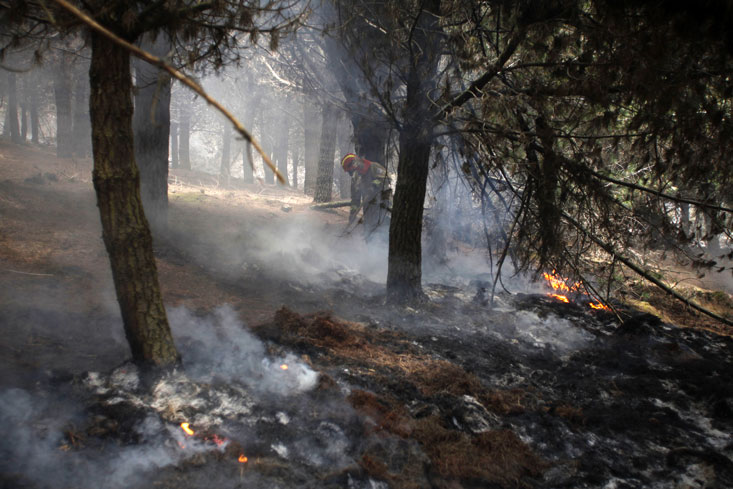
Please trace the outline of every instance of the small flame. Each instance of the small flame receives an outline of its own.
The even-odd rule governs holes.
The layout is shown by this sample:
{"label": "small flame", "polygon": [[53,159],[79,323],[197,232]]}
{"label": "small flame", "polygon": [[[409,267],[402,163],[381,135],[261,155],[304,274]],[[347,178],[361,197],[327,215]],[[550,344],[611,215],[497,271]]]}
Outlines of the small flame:
{"label": "small flame", "polygon": [[611,309],[607,306],[600,302],[596,303],[592,303],[592,302],[588,304],[592,309],[599,310],[609,310]]}
{"label": "small flame", "polygon": [[280,367],[280,369],[284,370],[284,371],[289,369],[287,368],[289,368],[287,364],[281,364]]}
{"label": "small flame", "polygon": [[187,435],[192,436],[194,435],[194,431],[189,427],[190,423],[186,422],[180,424],[181,428],[185,431]]}
{"label": "small flame", "polygon": [[246,463],[248,462],[248,458],[243,454],[240,454],[238,458],[238,462],[242,463]]}
{"label": "small flame", "polygon": [[563,302],[568,303],[570,302],[567,296],[563,295],[550,293],[548,295],[557,299]]}

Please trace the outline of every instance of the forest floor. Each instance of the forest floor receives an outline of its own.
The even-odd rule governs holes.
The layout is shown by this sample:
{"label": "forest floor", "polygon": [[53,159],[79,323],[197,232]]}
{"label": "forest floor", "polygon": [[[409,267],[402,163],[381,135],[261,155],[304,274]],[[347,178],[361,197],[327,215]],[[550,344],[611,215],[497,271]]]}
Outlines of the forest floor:
{"label": "forest floor", "polygon": [[[441,272],[430,274],[426,290],[432,302],[419,309],[384,306],[382,256],[371,256],[359,235],[343,236],[348,210],[312,211],[311,199],[294,190],[260,184],[222,188],[216,178],[199,172],[172,170],[169,181],[169,234],[154,241],[159,277],[176,340],[190,369],[222,367],[224,360],[211,358],[214,344],[224,358],[232,345],[222,340],[232,321],[262,342],[254,377],[269,380],[259,369],[275,358],[291,358],[296,384],[315,372],[320,377],[316,387],[293,388],[294,397],[265,395],[271,408],[252,400],[257,419],[241,413],[235,421],[199,422],[209,437],[220,429],[238,449],[258,455],[245,471],[222,455],[169,458],[149,476],[160,487],[192,487],[224,478],[223,487],[719,487],[733,482],[733,386],[729,374],[733,365],[732,330],[637,282],[629,282],[625,303],[616,304],[627,320],[621,325],[612,315],[550,300],[543,293],[501,294],[494,312],[482,304],[474,281],[441,281]],[[115,438],[115,446],[142,444],[139,432],[131,440],[119,417],[139,418],[140,403],[127,401],[128,411],[111,413],[110,406],[141,396],[114,380],[135,368],[124,363],[129,357],[114,292],[91,181],[91,160],[57,159],[51,149],[0,143],[0,354],[4,358],[0,379],[0,419],[22,425],[21,398],[36,399],[37,389],[92,389],[90,378],[110,378],[84,404],[97,417],[74,420],[52,444],[59,454],[100,448],[95,439]],[[98,485],[100,477],[58,484],[12,462],[30,453],[11,442],[3,442],[0,487],[79,487]],[[733,316],[733,299],[713,277],[704,278],[677,266],[672,270],[686,293],[721,315]],[[199,405],[180,407],[156,411],[164,421],[180,420],[183,412],[195,417]],[[184,322],[217,330],[216,339],[178,332]],[[26,413],[35,428],[48,413]],[[232,355],[245,365],[244,347],[235,346]],[[116,428],[99,430],[101,420],[114,420]],[[100,393],[118,389],[114,403]],[[225,396],[211,390],[206,399]]]}

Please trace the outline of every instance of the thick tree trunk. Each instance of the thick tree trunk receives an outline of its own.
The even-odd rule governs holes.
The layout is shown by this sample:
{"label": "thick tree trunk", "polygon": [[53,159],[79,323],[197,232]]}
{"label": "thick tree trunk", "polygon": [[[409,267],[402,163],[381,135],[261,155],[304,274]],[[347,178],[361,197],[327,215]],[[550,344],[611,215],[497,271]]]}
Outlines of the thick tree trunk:
{"label": "thick tree trunk", "polygon": [[319,136],[318,132],[319,126],[315,124],[310,123],[310,121],[318,120],[318,110],[311,100],[306,97],[303,104],[304,116],[304,192],[307,195],[314,195],[317,181],[318,156],[318,146]]}
{"label": "thick tree trunk", "polygon": [[379,120],[369,118],[358,114],[352,117],[352,123],[354,127],[355,151],[358,155],[372,161],[381,162],[386,168],[385,151],[388,134],[388,126]]}
{"label": "thick tree trunk", "polygon": [[336,138],[336,132],[338,117],[338,109],[332,104],[326,102],[323,107],[322,114],[323,115],[322,124],[320,152],[317,181],[315,192],[314,202],[319,203],[328,202],[332,200],[333,175],[334,165],[334,158]]}
{"label": "thick tree trunk", "polygon": [[139,173],[135,162],[132,126],[132,85],[128,52],[96,33],[92,33],[92,58],[90,70],[90,108],[94,164],[93,179],[103,230],[102,235],[110,260],[114,283],[126,334],[134,361],[140,364],[158,366],[168,366],[178,363],[180,358],[173,341],[162,300],[152,245],[152,239],[141,201]]}
{"label": "thick tree trunk", "polygon": [[8,103],[6,119],[6,124],[7,134],[9,133],[11,140],[15,143],[21,143],[21,137],[18,119],[18,107],[17,94],[16,73],[8,71],[7,77],[8,85]]}
{"label": "thick tree trunk", "polygon": [[69,66],[69,60],[62,54],[59,58],[54,78],[54,89],[56,109],[56,120],[57,128],[56,135],[57,157],[64,158],[73,156],[73,129],[71,76]]}
{"label": "thick tree trunk", "polygon": [[440,0],[427,0],[414,33],[413,41],[415,45],[414,51],[421,53],[413,62],[408,73],[404,124],[399,140],[400,152],[396,185],[390,225],[387,289],[387,300],[395,304],[425,299],[421,286],[422,258],[421,237],[423,212],[429,169],[429,160],[433,136],[434,122],[430,116],[432,104],[428,97],[435,85],[435,75],[438,61],[437,36],[439,29],[437,18]]}
{"label": "thick tree trunk", "polygon": [[231,126],[228,120],[223,121],[222,134],[222,156],[220,166],[220,186],[228,187],[230,183],[231,171]]}
{"label": "thick tree trunk", "polygon": [[[171,82],[168,74],[149,64],[136,59],[134,63],[136,82],[135,109],[133,123],[135,150],[135,158],[140,174],[140,183],[141,195],[146,215],[154,230],[164,231],[167,226],[168,198],[168,170],[170,119]],[[141,43],[142,48],[158,56],[165,56],[169,49],[169,43],[161,33],[153,43],[146,34]]]}

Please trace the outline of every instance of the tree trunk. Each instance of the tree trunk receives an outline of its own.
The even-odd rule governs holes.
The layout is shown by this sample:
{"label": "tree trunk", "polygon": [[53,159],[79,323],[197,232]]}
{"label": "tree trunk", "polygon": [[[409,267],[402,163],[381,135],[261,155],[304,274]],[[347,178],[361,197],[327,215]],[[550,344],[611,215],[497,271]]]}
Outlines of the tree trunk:
{"label": "tree trunk", "polygon": [[73,129],[72,106],[71,76],[69,69],[69,61],[66,56],[62,53],[59,58],[54,78],[54,89],[56,108],[56,120],[57,128],[56,135],[57,157],[61,158],[65,158],[73,156]]}
{"label": "tree trunk", "polygon": [[30,110],[29,108],[30,116],[31,140],[34,144],[39,144],[39,137],[40,125],[38,107],[38,91],[37,86],[34,85],[33,89],[31,90],[30,97]]}
{"label": "tree trunk", "polygon": [[83,159],[91,154],[91,130],[88,109],[88,77],[84,77],[82,73],[78,69],[74,96],[75,102],[73,126],[73,138],[74,154]]}
{"label": "tree trunk", "polygon": [[277,128],[279,132],[275,149],[275,157],[277,161],[277,167],[279,172],[284,178],[283,186],[288,186],[289,184],[288,166],[289,140],[290,120],[288,115],[283,111],[280,118],[280,123]]}
{"label": "tree trunk", "polygon": [[[154,230],[164,231],[167,226],[168,198],[168,169],[170,122],[171,81],[168,74],[145,62],[135,59],[134,64],[136,79],[135,109],[133,123],[135,150],[135,158],[140,174],[140,190],[145,213]],[[158,56],[165,56],[169,50],[170,44],[162,33],[152,42],[146,34],[142,39],[140,47]]]}
{"label": "tree trunk", "polygon": [[292,187],[297,190],[299,183],[299,175],[298,177],[300,154],[300,149],[301,148],[294,146],[293,150],[292,163]]}
{"label": "tree trunk", "polygon": [[152,238],[140,197],[140,176],[135,162],[132,126],[132,86],[128,51],[96,33],[91,32],[92,56],[90,71],[90,109],[94,165],[93,178],[102,225],[102,235],[110,260],[113,278],[127,339],[135,362],[143,365],[168,366],[179,363],[180,358],[173,341],[161,295],[152,245]]}
{"label": "tree trunk", "polygon": [[319,141],[318,126],[314,124],[310,123],[310,121],[318,120],[318,113],[317,108],[310,99],[306,96],[303,107],[304,113],[304,191],[305,195],[314,195],[316,186],[318,162],[318,149],[317,142]]}
{"label": "tree trunk", "polygon": [[28,105],[25,101],[20,104],[20,141],[24,142],[27,140],[28,128]]}
{"label": "tree trunk", "polygon": [[323,107],[322,114],[323,115],[321,136],[320,153],[314,202],[319,203],[328,202],[332,200],[333,175],[334,165],[334,158],[336,138],[336,132],[338,117],[338,110],[333,104],[326,102]]}
{"label": "tree trunk", "polygon": [[242,154],[243,174],[243,179],[245,184],[250,184],[254,183],[254,158],[252,144],[248,143],[245,143],[246,146]]}
{"label": "tree trunk", "polygon": [[[275,121],[272,113],[263,110],[261,116],[261,139],[267,153],[271,161],[273,158],[273,148],[275,144],[274,134],[275,126]],[[264,161],[263,158],[262,162],[264,174],[264,180],[266,184],[274,185],[275,181],[274,173]]]}
{"label": "tree trunk", "polygon": [[[251,143],[245,142],[245,146],[242,153],[243,177],[244,184],[254,184],[254,161],[253,148]],[[254,101],[248,109],[244,123],[246,128],[248,128],[253,135],[254,132],[254,126],[257,110],[259,106],[259,101]]]}
{"label": "tree trunk", "polygon": [[171,164],[171,168],[177,168],[180,166],[179,159],[178,136],[178,123],[174,122],[171,122],[170,127],[170,142]]}
{"label": "tree trunk", "polygon": [[337,152],[337,157],[335,161],[335,166],[334,170],[338,176],[338,185],[340,198],[345,200],[350,198],[351,179],[348,173],[343,170],[340,164],[341,158],[346,154],[351,151],[350,132],[345,129],[351,126],[350,122],[343,116],[339,118],[338,143],[339,148]]}
{"label": "tree trunk", "polygon": [[180,168],[187,170],[191,170],[190,153],[190,125],[191,109],[188,101],[184,99],[179,107],[180,122],[179,129],[178,148]]}
{"label": "tree trunk", "polygon": [[430,116],[432,104],[428,97],[435,85],[435,76],[439,57],[437,47],[439,0],[427,0],[424,4],[424,10],[420,16],[413,36],[414,50],[420,54],[412,63],[408,74],[404,123],[399,140],[400,152],[396,185],[390,225],[387,288],[387,300],[392,303],[402,303],[425,299],[421,285],[421,261],[422,257],[421,238],[423,212],[429,169],[429,160],[433,135],[434,122]]}
{"label": "tree trunk", "polygon": [[12,141],[17,144],[22,143],[18,121],[17,83],[16,85],[16,73],[8,71],[7,79],[8,83],[8,103],[6,121],[6,126]]}
{"label": "tree trunk", "polygon": [[224,120],[222,130],[222,155],[220,167],[220,186],[228,187],[230,183],[231,171],[231,126],[228,120]]}

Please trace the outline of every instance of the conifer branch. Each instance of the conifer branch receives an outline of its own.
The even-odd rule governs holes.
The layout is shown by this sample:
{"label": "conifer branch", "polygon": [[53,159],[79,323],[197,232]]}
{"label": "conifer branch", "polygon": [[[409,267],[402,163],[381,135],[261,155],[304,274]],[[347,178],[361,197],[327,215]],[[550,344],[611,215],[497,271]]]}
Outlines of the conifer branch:
{"label": "conifer branch", "polygon": [[281,184],[285,184],[285,179],[259,144],[240,122],[224,106],[211,96],[195,81],[170,65],[164,60],[145,51],[119,37],[101,25],[92,18],[65,0],[51,0],[78,18],[88,26],[106,37],[116,44],[126,49],[133,55],[165,71],[191,89],[222,114],[232,123],[239,134],[256,149]]}
{"label": "conifer branch", "polygon": [[689,299],[685,297],[655,277],[651,273],[635,263],[630,259],[616,251],[612,246],[594,235],[585,228],[568,214],[563,212],[562,215],[564,219],[594,242],[607,253],[625,265],[646,280],[654,284],[665,292],[700,312],[729,326],[733,326],[733,321],[717,314]]}

